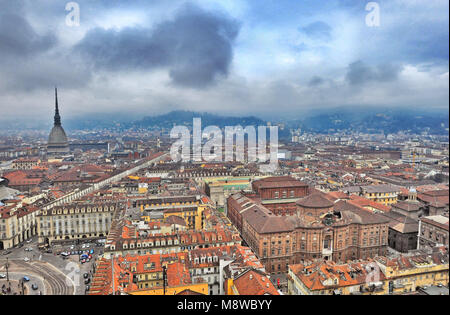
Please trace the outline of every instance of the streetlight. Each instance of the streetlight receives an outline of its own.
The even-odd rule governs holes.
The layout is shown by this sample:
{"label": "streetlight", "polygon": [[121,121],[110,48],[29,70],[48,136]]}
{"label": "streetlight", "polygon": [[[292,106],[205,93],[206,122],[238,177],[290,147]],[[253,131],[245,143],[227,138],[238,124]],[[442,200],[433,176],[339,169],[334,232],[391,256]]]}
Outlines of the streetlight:
{"label": "streetlight", "polygon": [[9,260],[7,256],[6,261],[6,266],[5,264],[6,269],[7,277],[7,282],[9,282]]}

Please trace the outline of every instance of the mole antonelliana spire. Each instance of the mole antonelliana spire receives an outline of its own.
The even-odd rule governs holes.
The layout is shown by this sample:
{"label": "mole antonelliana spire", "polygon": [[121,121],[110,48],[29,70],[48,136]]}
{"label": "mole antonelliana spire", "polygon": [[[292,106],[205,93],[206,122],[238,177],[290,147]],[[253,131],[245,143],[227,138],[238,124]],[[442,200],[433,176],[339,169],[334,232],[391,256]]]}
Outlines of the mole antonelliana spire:
{"label": "mole antonelliana spire", "polygon": [[54,125],[57,126],[61,126],[61,118],[59,114],[58,101],[57,89],[55,86],[55,108]]}
{"label": "mole antonelliana spire", "polygon": [[61,117],[59,113],[59,109],[57,89],[55,86],[55,106],[54,125],[50,133],[47,146],[47,155],[50,157],[58,157],[66,154],[70,151],[68,142],[66,134],[62,126],[61,121]]}

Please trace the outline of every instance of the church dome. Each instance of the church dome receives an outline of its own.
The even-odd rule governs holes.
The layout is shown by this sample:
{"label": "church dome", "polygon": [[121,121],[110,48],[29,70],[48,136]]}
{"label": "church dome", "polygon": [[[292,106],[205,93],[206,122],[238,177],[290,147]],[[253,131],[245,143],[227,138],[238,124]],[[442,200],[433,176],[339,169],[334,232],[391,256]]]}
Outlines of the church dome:
{"label": "church dome", "polygon": [[48,144],[49,146],[54,145],[67,145],[68,142],[66,134],[63,128],[61,128],[63,127],[58,125],[53,127],[49,136],[48,140]]}

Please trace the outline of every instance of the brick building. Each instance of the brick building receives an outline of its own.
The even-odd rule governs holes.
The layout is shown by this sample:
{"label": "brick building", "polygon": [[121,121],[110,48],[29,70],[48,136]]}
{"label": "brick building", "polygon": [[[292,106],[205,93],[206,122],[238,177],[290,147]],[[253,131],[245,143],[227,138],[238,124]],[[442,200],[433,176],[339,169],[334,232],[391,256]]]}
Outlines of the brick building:
{"label": "brick building", "polygon": [[344,262],[349,260],[364,259],[386,254],[388,242],[388,219],[380,215],[371,213],[344,200],[339,200],[334,203],[329,200],[325,194],[316,192],[297,201],[295,214],[285,216],[277,215],[263,205],[242,194],[233,195],[228,200],[228,215],[230,219],[237,228],[245,241],[260,259],[269,273],[285,273],[288,269],[288,265],[295,264],[308,260],[323,259]]}
{"label": "brick building", "polygon": [[422,217],[419,222],[418,247],[418,249],[432,248],[440,245],[449,246],[449,220],[448,216],[436,215],[434,216]]}
{"label": "brick building", "polygon": [[289,176],[283,176],[281,177],[270,177],[255,181],[252,184],[253,190],[263,205],[277,215],[293,215],[296,211],[296,207],[295,203],[298,199],[306,196],[310,193],[310,189],[308,185]]}

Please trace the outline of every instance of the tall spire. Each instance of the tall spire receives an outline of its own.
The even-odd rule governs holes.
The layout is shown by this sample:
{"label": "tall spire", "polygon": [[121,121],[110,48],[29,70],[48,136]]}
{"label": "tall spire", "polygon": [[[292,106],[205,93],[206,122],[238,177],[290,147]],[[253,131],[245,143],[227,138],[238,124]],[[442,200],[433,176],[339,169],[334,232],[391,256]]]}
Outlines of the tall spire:
{"label": "tall spire", "polygon": [[55,87],[55,108],[54,125],[57,126],[61,126],[61,118],[59,114],[58,102],[57,87]]}

